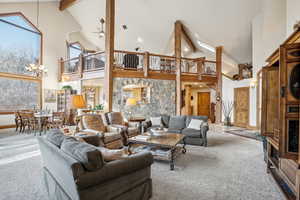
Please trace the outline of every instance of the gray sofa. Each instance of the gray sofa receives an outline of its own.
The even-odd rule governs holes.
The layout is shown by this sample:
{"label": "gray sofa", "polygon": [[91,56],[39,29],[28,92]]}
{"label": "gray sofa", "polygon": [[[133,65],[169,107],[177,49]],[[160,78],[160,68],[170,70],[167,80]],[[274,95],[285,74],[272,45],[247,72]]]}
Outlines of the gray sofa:
{"label": "gray sofa", "polygon": [[[186,144],[205,146],[206,148],[207,144],[207,132],[209,128],[207,121],[209,119],[205,116],[177,116],[161,115],[162,122],[162,126],[168,129],[168,132],[172,133],[176,133],[183,134],[186,136],[184,140]],[[189,124],[192,119],[197,119],[202,120],[205,122],[201,125],[200,130],[199,130],[187,128]],[[149,131],[151,128],[155,128],[159,126],[153,126],[150,120],[149,120],[143,123],[144,131]]]}
{"label": "gray sofa", "polygon": [[150,153],[141,153],[119,160],[108,162],[104,161],[101,153],[98,148],[85,142],[78,142],[73,138],[65,136],[59,132],[52,132],[43,137],[38,137],[43,163],[43,170],[44,180],[49,197],[52,200],[108,200],[112,199],[117,200],[147,200],[151,198],[152,192],[151,165],[154,159]]}

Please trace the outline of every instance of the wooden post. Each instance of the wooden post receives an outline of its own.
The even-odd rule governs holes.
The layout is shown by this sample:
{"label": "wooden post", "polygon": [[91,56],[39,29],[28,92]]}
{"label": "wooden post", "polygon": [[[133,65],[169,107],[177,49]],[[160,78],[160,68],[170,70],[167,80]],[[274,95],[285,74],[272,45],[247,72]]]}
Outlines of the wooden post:
{"label": "wooden post", "polygon": [[115,22],[115,0],[106,0],[106,9],[105,28],[106,26],[105,33],[105,45],[106,61],[105,65],[104,86],[104,97],[106,109],[108,112],[112,111],[112,107],[113,87],[113,74],[112,76],[114,61],[114,40],[115,28],[114,30]]}
{"label": "wooden post", "polygon": [[144,63],[143,67],[144,73],[144,77],[148,77],[149,65],[149,52],[145,52],[144,57]]}
{"label": "wooden post", "polygon": [[193,113],[191,111],[191,102],[192,90],[192,86],[190,85],[186,85],[185,88],[185,92],[186,90],[185,95],[186,93],[185,100],[185,115],[192,115]]}
{"label": "wooden post", "polygon": [[62,80],[62,76],[64,72],[64,67],[63,58],[60,58],[58,62],[59,62],[58,77],[58,81],[61,82]]}
{"label": "wooden post", "polygon": [[220,47],[216,47],[216,73],[217,79],[216,94],[219,101],[217,101],[216,106],[216,123],[221,123],[222,121],[222,51],[223,47],[221,45]]}
{"label": "wooden post", "polygon": [[182,100],[181,95],[182,97],[181,90],[181,50],[181,41],[182,29],[182,25],[180,21],[176,21],[175,24],[175,54],[176,72],[176,113],[177,115],[181,115],[181,110]]}
{"label": "wooden post", "polygon": [[79,62],[78,71],[79,77],[82,78],[83,76],[83,54],[80,54],[79,56],[79,60],[78,64]]}

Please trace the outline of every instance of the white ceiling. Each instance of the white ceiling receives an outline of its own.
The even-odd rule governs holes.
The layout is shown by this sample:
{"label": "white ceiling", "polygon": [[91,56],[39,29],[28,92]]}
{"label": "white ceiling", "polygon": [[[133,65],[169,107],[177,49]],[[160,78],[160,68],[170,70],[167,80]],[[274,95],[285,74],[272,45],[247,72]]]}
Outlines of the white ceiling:
{"label": "white ceiling", "polygon": [[[156,53],[165,53],[169,45],[170,38],[173,31],[175,20],[181,20],[188,29],[190,35],[197,46],[197,40],[205,42],[213,46],[217,46],[222,45],[226,54],[238,63],[246,62],[250,62],[252,58],[251,20],[259,13],[261,5],[261,0],[162,0],[132,0],[128,1],[120,0],[116,0],[116,40],[115,45],[117,49],[134,50],[135,47],[140,46],[142,51],[148,51]],[[105,0],[82,0],[67,9],[79,23],[82,27],[82,32],[88,40],[101,48],[104,48],[104,38],[98,39],[96,34],[92,33],[97,30],[98,24],[98,19],[105,16]],[[124,31],[121,27],[122,23],[128,25],[128,30]],[[137,41],[138,36],[144,39],[142,43]]]}

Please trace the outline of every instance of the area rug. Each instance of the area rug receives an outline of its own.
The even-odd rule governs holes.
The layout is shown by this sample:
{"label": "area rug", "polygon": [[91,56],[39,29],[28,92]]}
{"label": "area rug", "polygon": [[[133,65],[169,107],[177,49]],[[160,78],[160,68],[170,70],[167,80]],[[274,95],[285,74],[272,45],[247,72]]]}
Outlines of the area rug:
{"label": "area rug", "polygon": [[233,134],[239,136],[248,138],[260,141],[262,141],[262,137],[259,131],[255,130],[250,130],[242,128],[234,127],[230,128],[226,128],[228,129],[223,131],[230,134]]}
{"label": "area rug", "polygon": [[[263,154],[261,142],[221,132],[210,132],[208,134],[208,147],[191,146],[187,145],[187,153],[179,156],[175,163],[175,170],[170,172],[168,163],[164,162],[155,162],[152,166],[153,192],[153,196],[151,200],[281,200],[285,199],[278,189],[276,184],[271,176],[266,173],[266,165],[263,159]],[[0,171],[1,175],[0,188],[0,200],[48,200],[42,180],[42,162],[36,137],[24,134],[18,135],[12,131],[10,132],[0,133]]]}

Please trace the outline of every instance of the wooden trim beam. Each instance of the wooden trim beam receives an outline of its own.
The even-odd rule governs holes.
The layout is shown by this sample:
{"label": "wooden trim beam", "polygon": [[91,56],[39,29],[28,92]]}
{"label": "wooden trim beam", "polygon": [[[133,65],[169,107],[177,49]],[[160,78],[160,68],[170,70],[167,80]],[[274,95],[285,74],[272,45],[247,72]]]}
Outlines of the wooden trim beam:
{"label": "wooden trim beam", "polygon": [[17,126],[13,124],[9,125],[0,125],[0,129],[3,129],[14,128]]}
{"label": "wooden trim beam", "polygon": [[109,113],[110,112],[112,111],[112,107],[113,87],[113,77],[114,57],[114,47],[115,27],[115,0],[106,0],[106,14],[105,23],[106,26],[105,43],[106,60],[105,67],[104,86],[106,109]]}
{"label": "wooden trim beam", "polygon": [[220,100],[216,104],[216,123],[221,123],[222,121],[222,53],[223,47],[221,46],[217,47],[216,48],[216,64],[217,82],[216,93]]}
{"label": "wooden trim beam", "polygon": [[182,29],[182,25],[180,21],[176,21],[175,24],[174,30],[175,36],[175,54],[176,72],[176,113],[177,115],[181,115],[182,98],[181,99],[182,94],[181,89],[181,51],[182,53],[181,45]]}
{"label": "wooden trim beam", "polygon": [[61,0],[59,6],[59,10],[62,11],[63,11],[68,8],[76,2],[76,0]]}

